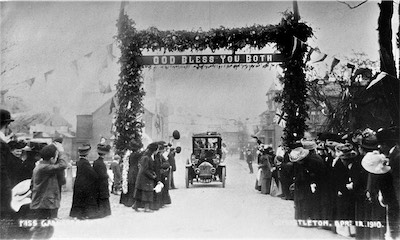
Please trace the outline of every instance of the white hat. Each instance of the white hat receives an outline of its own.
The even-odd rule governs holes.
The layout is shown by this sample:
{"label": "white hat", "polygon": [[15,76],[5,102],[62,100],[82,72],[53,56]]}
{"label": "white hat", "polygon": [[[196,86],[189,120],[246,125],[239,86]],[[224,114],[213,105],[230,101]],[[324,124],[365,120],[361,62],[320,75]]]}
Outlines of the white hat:
{"label": "white hat", "polygon": [[12,190],[12,194],[11,207],[15,212],[19,211],[22,205],[30,204],[31,203],[31,199],[30,197],[31,193],[30,189],[31,183],[31,179],[27,179],[27,180],[22,181],[15,186]]}
{"label": "white hat", "polygon": [[317,145],[315,141],[311,140],[305,140],[301,139],[301,144],[302,144],[304,149],[308,150],[312,150],[317,148]]}
{"label": "white hat", "polygon": [[388,172],[391,168],[388,164],[389,162],[385,155],[375,151],[372,152],[368,152],[364,157],[361,163],[364,169],[369,172],[375,174],[384,174]]}
{"label": "white hat", "polygon": [[297,162],[301,160],[306,157],[309,153],[309,150],[305,149],[302,147],[297,147],[290,152],[289,157],[291,162]]}

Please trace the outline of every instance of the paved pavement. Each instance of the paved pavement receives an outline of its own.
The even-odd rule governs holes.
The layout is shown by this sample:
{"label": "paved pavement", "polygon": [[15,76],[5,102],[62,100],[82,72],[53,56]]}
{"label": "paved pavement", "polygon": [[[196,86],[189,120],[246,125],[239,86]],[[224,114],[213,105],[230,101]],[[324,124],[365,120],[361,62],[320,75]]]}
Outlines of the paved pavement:
{"label": "paved pavement", "polygon": [[102,219],[78,221],[72,219],[68,216],[71,205],[72,192],[63,192],[62,205],[59,212],[60,220],[55,223],[54,239],[101,239],[110,238],[114,239],[133,238],[230,238],[302,239],[350,239],[335,234],[330,231],[316,228],[306,228],[298,227],[293,219],[294,214],[293,201],[288,201],[262,194],[254,189],[255,179],[255,174],[249,174],[246,162],[234,156],[227,158],[227,174],[226,187],[222,188],[222,183],[195,183],[187,189],[185,188],[184,171],[184,157],[179,155],[177,163],[178,170],[175,174],[175,181],[178,188],[170,191],[172,204],[152,213],[138,212],[119,204],[119,196],[112,195],[110,199],[112,211],[112,215]]}

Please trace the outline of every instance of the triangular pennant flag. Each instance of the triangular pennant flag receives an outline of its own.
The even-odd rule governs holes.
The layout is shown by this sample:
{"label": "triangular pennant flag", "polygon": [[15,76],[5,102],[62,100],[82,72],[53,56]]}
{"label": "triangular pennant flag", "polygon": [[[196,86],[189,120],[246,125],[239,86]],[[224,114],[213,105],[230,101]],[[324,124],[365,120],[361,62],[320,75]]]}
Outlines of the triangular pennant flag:
{"label": "triangular pennant flag", "polygon": [[54,71],[55,70],[51,70],[45,73],[44,74],[45,82],[47,82],[49,78],[49,77]]}
{"label": "triangular pennant flag", "polygon": [[[347,65],[347,68],[349,68],[353,71],[355,69],[355,65],[351,64],[352,63],[347,63],[346,67]],[[352,73],[352,72],[351,71],[351,73]]]}
{"label": "triangular pennant flag", "polygon": [[301,43],[301,42],[297,37],[293,36],[293,45],[291,53],[291,57],[290,55],[291,58],[299,47],[300,49]]}
{"label": "triangular pennant flag", "polygon": [[372,87],[374,85],[379,82],[386,77],[389,76],[386,72],[382,72],[380,73],[379,73],[377,77],[372,81],[370,83],[366,89],[368,89]]}
{"label": "triangular pennant flag", "polygon": [[28,79],[25,81],[29,86],[31,88],[35,81],[35,78],[31,78],[29,79]]}
{"label": "triangular pennant flag", "polygon": [[109,44],[108,46],[107,44],[107,53],[108,55],[111,59],[112,61],[115,57],[113,54],[113,44]]}
{"label": "triangular pennant flag", "polygon": [[340,61],[339,59],[335,58],[334,58],[331,65],[330,72],[332,72],[334,68]]}
{"label": "triangular pennant flag", "polygon": [[313,48],[311,48],[307,55],[306,59],[306,63],[307,62],[311,60],[311,56],[315,49]]}
{"label": "triangular pennant flag", "polygon": [[72,61],[71,63],[76,75],[79,76],[79,72],[78,61],[76,60]]}
{"label": "triangular pennant flag", "polygon": [[84,55],[84,57],[89,58],[91,57],[93,52],[91,52],[89,53]]}
{"label": "triangular pennant flag", "polygon": [[111,100],[110,109],[109,113],[110,115],[115,107],[114,97],[112,97]]}
{"label": "triangular pennant flag", "polygon": [[309,57],[313,60],[312,61],[311,63],[315,63],[324,61],[326,59],[327,55],[327,54],[321,52],[319,48],[315,48],[313,52],[312,56]]}

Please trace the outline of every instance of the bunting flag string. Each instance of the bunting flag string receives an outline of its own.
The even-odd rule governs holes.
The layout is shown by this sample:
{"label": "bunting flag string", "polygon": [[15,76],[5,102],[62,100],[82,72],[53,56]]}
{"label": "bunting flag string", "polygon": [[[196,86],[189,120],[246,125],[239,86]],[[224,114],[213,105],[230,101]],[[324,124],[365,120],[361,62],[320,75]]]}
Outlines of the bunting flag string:
{"label": "bunting flag string", "polygon": [[319,48],[317,48],[319,47],[315,48],[313,52],[314,54],[309,57],[312,59],[314,60],[310,63],[316,63],[321,62],[325,60],[327,56],[327,54],[321,52]]}
{"label": "bunting flag string", "polygon": [[91,57],[93,52],[91,52],[84,55],[85,58],[90,58]]}
{"label": "bunting flag string", "polygon": [[109,112],[109,116],[110,115],[115,107],[114,97],[112,97],[111,100]]}
{"label": "bunting flag string", "polygon": [[29,78],[31,79],[27,79],[25,82],[29,85],[30,88],[30,90],[35,81],[35,78]]}
{"label": "bunting flag string", "polygon": [[293,56],[297,50],[301,49],[307,44],[296,37],[294,35],[293,37],[293,45],[290,58],[293,57]]}
{"label": "bunting flag string", "polygon": [[399,80],[398,78],[385,72],[380,72],[375,79],[370,82],[366,89],[369,89],[370,88],[379,82],[384,81],[384,79],[389,78],[393,78],[397,80]]}
{"label": "bunting flag string", "polygon": [[47,72],[44,73],[45,82],[47,83],[48,80],[50,75],[54,72],[54,68],[53,70],[51,70]]}
{"label": "bunting flag string", "polygon": [[113,45],[112,43],[108,45],[107,46],[107,53],[108,55],[111,59],[112,60],[117,57],[113,55]]}
{"label": "bunting flag string", "polygon": [[335,67],[340,61],[340,60],[335,57],[334,57],[331,65],[330,72],[331,74],[332,72]]}

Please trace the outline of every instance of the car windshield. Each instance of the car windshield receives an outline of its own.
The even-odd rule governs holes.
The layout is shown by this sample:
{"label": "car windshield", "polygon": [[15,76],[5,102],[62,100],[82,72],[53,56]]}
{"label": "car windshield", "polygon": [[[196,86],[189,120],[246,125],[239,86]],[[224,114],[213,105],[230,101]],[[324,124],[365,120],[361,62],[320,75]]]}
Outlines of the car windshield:
{"label": "car windshield", "polygon": [[219,148],[218,143],[218,138],[195,138],[193,139],[195,148],[200,148],[215,149]]}

